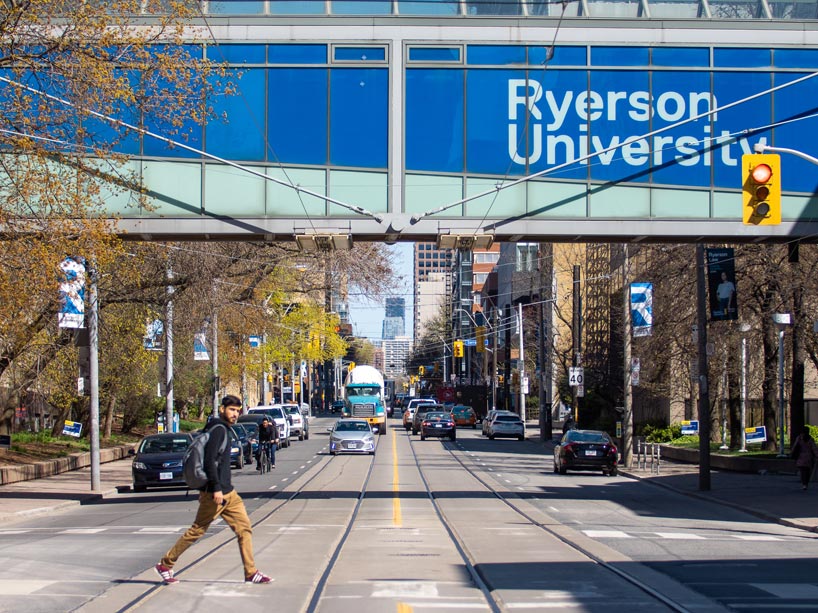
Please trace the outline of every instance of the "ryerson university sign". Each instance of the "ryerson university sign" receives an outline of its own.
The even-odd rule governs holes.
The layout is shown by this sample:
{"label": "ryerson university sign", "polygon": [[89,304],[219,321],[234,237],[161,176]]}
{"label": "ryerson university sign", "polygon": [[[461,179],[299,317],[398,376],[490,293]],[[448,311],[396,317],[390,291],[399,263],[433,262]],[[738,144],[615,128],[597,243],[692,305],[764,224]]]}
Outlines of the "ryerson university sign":
{"label": "ryerson university sign", "polygon": [[[597,153],[592,162],[608,166],[616,159],[634,167],[658,166],[673,161],[683,166],[712,165],[711,149],[705,145],[710,142],[721,145],[715,152],[720,163],[726,166],[738,166],[742,154],[752,152],[750,143],[745,139],[735,140],[729,130],[723,130],[716,138],[712,138],[710,120],[703,116],[719,106],[709,91],[666,91],[654,96],[649,91],[555,91],[532,79],[508,79],[508,157],[516,164],[536,164],[545,155],[544,161],[548,166],[566,163]],[[624,119],[644,129],[631,134],[588,134],[588,127],[605,122],[618,127],[625,125]],[[638,138],[655,128],[691,119],[689,128],[700,130],[700,134],[656,134],[648,138]],[[520,137],[526,122],[526,107],[530,115],[530,140],[527,160],[525,153],[525,139]],[[731,145],[738,143],[740,150],[736,151]],[[718,113],[709,116],[716,121]],[[693,123],[697,116],[700,123]],[[577,133],[569,133],[574,127]]]}

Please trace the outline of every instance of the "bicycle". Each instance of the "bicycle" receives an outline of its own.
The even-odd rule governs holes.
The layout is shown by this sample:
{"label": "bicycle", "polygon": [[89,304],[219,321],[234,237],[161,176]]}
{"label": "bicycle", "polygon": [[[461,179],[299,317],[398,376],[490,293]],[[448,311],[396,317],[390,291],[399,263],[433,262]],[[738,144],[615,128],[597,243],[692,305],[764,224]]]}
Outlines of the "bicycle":
{"label": "bicycle", "polygon": [[259,471],[262,475],[266,472],[270,472],[272,468],[272,464],[270,456],[271,444],[270,442],[264,442],[259,446],[258,461]]}

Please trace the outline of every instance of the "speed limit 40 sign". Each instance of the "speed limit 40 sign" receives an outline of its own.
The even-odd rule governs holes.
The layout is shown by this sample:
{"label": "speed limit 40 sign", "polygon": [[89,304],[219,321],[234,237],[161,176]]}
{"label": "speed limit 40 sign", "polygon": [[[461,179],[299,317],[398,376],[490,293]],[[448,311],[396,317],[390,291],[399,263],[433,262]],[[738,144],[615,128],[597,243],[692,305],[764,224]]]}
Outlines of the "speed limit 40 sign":
{"label": "speed limit 40 sign", "polygon": [[569,386],[573,387],[578,386],[584,386],[584,371],[583,367],[569,367]]}

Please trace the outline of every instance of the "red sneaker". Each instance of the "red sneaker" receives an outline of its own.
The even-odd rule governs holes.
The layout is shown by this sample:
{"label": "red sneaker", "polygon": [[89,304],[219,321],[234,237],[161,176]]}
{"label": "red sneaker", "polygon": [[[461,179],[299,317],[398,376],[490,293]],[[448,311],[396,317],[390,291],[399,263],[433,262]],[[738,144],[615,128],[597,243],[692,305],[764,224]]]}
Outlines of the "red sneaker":
{"label": "red sneaker", "polygon": [[269,583],[274,580],[270,577],[257,570],[252,576],[245,578],[245,582],[252,583]]}
{"label": "red sneaker", "polygon": [[173,569],[169,568],[159,563],[154,566],[155,571],[159,574],[165,584],[174,584],[180,581],[174,577]]}

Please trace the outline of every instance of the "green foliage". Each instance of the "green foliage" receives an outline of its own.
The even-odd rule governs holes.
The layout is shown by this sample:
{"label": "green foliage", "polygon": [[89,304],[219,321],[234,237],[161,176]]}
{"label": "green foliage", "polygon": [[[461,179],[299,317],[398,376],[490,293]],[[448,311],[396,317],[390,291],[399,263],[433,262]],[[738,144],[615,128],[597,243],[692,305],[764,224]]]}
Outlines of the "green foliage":
{"label": "green foliage", "polygon": [[815,426],[810,424],[806,424],[806,425],[809,429],[810,433],[810,435],[814,440],[818,440],[818,426]]}
{"label": "green foliage", "polygon": [[198,421],[192,420],[180,419],[179,427],[181,432],[189,432],[197,430],[202,429],[206,423],[205,421]]}
{"label": "green foliage", "polygon": [[660,443],[673,441],[681,437],[681,424],[676,423],[666,427],[649,424],[644,425],[641,433],[645,438],[647,442]]}

